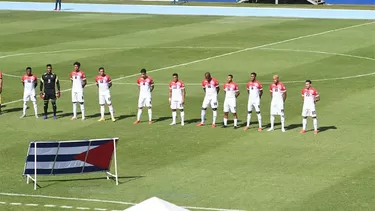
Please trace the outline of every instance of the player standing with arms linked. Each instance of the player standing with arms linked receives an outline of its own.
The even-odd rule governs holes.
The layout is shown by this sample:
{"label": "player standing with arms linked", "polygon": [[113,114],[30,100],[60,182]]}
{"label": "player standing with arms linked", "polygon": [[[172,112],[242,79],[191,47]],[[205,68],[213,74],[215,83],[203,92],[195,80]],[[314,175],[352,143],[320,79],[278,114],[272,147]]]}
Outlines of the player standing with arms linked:
{"label": "player standing with arms linked", "polygon": [[99,92],[99,99],[101,118],[97,121],[103,121],[105,120],[104,116],[105,112],[105,103],[107,103],[110,114],[113,122],[115,122],[116,121],[114,117],[114,110],[112,105],[110,93],[110,89],[112,86],[112,82],[110,76],[106,74],[105,73],[104,67],[100,67],[98,71],[99,71],[99,75],[97,76],[96,77],[96,82]]}
{"label": "player standing with arms linked", "polygon": [[234,129],[238,129],[237,122],[236,103],[236,99],[239,95],[240,93],[238,85],[234,82],[233,81],[233,75],[228,75],[227,81],[224,85],[223,88],[225,93],[224,108],[223,107],[224,115],[224,119],[223,126],[224,128],[227,127],[228,115],[229,111],[233,114],[234,122]]}
{"label": "player standing with arms linked", "polygon": [[275,115],[279,115],[281,119],[281,128],[282,132],[285,132],[285,124],[284,107],[284,103],[287,97],[287,94],[286,89],[283,83],[279,81],[279,76],[274,74],[273,78],[273,82],[270,86],[270,93],[272,98],[270,112],[271,116],[270,119],[271,123],[271,127],[267,130],[269,131],[273,131],[274,127]]}
{"label": "player standing with arms linked", "polygon": [[263,92],[262,84],[258,81],[256,79],[257,74],[255,72],[251,73],[251,78],[250,82],[247,83],[247,88],[249,96],[248,101],[248,107],[247,124],[244,130],[248,130],[250,126],[252,111],[254,107],[255,112],[256,111],[258,119],[259,127],[258,126],[258,131],[262,131],[262,119],[260,109],[260,100],[262,96]]}
{"label": "player standing with arms linked", "polygon": [[149,124],[152,124],[152,101],[151,92],[153,91],[154,87],[154,82],[152,78],[147,75],[147,73],[146,69],[143,69],[139,72],[141,73],[141,77],[137,79],[137,84],[139,88],[139,97],[138,106],[137,119],[134,123],[134,124],[138,124],[140,123],[140,119],[142,112],[143,107],[148,107]]}
{"label": "player standing with arms linked", "polygon": [[303,104],[302,115],[303,119],[302,122],[303,128],[300,133],[304,133],[306,132],[307,122],[307,117],[309,116],[313,118],[314,135],[318,133],[318,125],[315,105],[320,99],[319,95],[316,89],[311,86],[312,83],[311,80],[306,80],[305,84],[305,88],[302,91],[302,98],[304,102]]}
{"label": "player standing with arms linked", "polygon": [[179,80],[178,74],[174,72],[173,77],[173,78],[169,85],[169,102],[172,112],[172,123],[169,125],[176,125],[177,112],[176,112],[178,108],[180,110],[181,122],[181,126],[184,126],[184,113],[185,91],[185,86],[183,82],[184,81]]}
{"label": "player standing with arms linked", "polygon": [[[56,95],[59,99],[60,95],[60,85],[58,77],[55,73],[52,73],[52,65],[47,63],[46,68],[47,68],[47,72],[42,75],[40,82],[41,82],[40,87],[40,95],[43,100],[44,98],[44,119],[47,119],[47,113],[49,100],[51,100],[51,103],[53,107],[53,111],[54,119],[56,119],[56,113],[57,109],[56,102]],[[58,91],[56,93],[56,87]],[[44,87],[44,91],[43,93],[43,89]]]}
{"label": "player standing with arms linked", "polygon": [[84,88],[87,84],[86,77],[85,73],[79,69],[81,65],[78,61],[73,64],[74,65],[74,69],[70,74],[70,78],[72,82],[72,95],[73,111],[73,115],[72,120],[76,120],[77,118],[77,109],[76,104],[79,103],[80,105],[81,112],[83,121],[85,118],[84,96]]}
{"label": "player standing with arms linked", "polygon": [[209,104],[212,109],[213,113],[213,117],[212,128],[215,128],[216,126],[217,111],[218,105],[218,94],[220,90],[219,83],[215,78],[212,78],[210,73],[206,71],[205,75],[205,79],[202,82],[202,86],[205,93],[205,97],[202,104],[201,118],[201,122],[196,126],[204,126],[205,122],[205,117],[207,108]]}
{"label": "player standing with arms linked", "polygon": [[36,118],[38,118],[37,106],[36,99],[36,94],[35,89],[37,86],[37,78],[36,76],[32,74],[32,69],[31,67],[27,67],[26,70],[26,74],[21,78],[22,84],[24,88],[23,101],[24,102],[23,109],[23,115],[19,118],[23,118],[26,116],[27,104],[28,101],[31,100],[33,104],[35,115]]}

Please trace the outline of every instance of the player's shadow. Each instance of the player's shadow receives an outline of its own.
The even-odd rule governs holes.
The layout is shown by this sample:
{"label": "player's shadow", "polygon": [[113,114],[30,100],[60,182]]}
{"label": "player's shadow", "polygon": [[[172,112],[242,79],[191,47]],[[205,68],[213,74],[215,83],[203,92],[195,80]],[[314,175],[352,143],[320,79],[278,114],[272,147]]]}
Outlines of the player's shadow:
{"label": "player's shadow", "polygon": [[117,117],[115,117],[118,121],[129,118],[135,117],[137,115],[132,114],[130,115],[121,115]]}
{"label": "player's shadow", "polygon": [[[38,187],[42,188],[46,188],[54,185],[61,182],[75,182],[88,181],[103,180],[107,180],[106,176],[102,176],[104,177],[83,178],[71,179],[61,179],[43,180],[39,180],[38,183]],[[127,183],[144,177],[146,176],[119,176],[118,179],[119,185]],[[109,180],[114,181],[114,178],[110,178]],[[40,185],[44,183],[50,183],[45,185]]]}
{"label": "player's shadow", "polygon": [[201,119],[196,118],[194,119],[185,120],[185,124],[192,124],[201,122]]}
{"label": "player's shadow", "polygon": [[[245,121],[237,126],[241,127],[245,127],[247,125],[247,121]],[[250,122],[250,125],[258,125],[258,122],[257,121],[254,121]]]}
{"label": "player's shadow", "polygon": [[319,127],[318,130],[319,132],[323,132],[329,130],[335,130],[338,128],[335,126],[322,126],[324,127]]}
{"label": "player's shadow", "polygon": [[5,113],[20,112],[24,109],[21,107],[15,108],[3,109],[5,106],[2,106],[2,111],[1,113],[5,114]]}
{"label": "player's shadow", "polygon": [[291,130],[297,128],[302,127],[302,124],[291,124],[287,126],[286,125],[286,130]]}
{"label": "player's shadow", "polygon": [[160,117],[158,118],[154,120],[152,120],[156,123],[157,122],[165,121],[173,118],[171,117]]}
{"label": "player's shadow", "polygon": [[62,113],[62,114],[57,115],[58,118],[70,117],[73,116],[73,113],[64,113],[61,112],[63,111],[59,111],[56,113]]}

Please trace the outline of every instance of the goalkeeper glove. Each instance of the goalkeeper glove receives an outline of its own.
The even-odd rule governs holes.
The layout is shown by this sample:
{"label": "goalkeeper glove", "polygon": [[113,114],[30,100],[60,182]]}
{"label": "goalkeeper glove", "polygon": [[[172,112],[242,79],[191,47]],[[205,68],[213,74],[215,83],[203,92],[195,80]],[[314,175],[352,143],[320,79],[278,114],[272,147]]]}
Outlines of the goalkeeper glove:
{"label": "goalkeeper glove", "polygon": [[57,98],[60,98],[61,94],[59,90],[56,94]]}
{"label": "goalkeeper glove", "polygon": [[43,92],[40,93],[40,98],[43,99],[44,99],[44,95],[45,96]]}

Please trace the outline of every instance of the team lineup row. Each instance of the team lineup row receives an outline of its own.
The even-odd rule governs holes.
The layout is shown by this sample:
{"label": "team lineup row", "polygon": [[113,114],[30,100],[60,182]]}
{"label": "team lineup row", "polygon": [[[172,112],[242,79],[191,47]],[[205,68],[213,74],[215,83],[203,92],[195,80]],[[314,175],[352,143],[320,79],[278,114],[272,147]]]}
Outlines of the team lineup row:
{"label": "team lineup row", "polygon": [[[46,68],[47,70],[40,79],[40,96],[44,101],[44,119],[47,119],[47,114],[49,101],[51,101],[54,119],[56,119],[56,98],[60,98],[60,85],[58,76],[52,72],[52,65],[47,63]],[[219,82],[206,71],[202,85],[205,95],[202,105],[201,116],[201,122],[196,126],[205,126],[205,121],[206,111],[209,106],[212,110],[213,114],[212,127],[216,127],[217,112],[218,106],[218,94],[220,90]],[[271,119],[270,117],[271,126],[268,131],[274,130],[275,116],[280,116],[281,122],[281,130],[285,133],[285,127],[284,104],[287,97],[287,93],[285,85],[279,81],[279,75],[273,75],[273,82],[269,88],[272,99],[270,109]],[[143,108],[147,107],[148,112],[149,124],[152,124],[152,99],[151,94],[154,88],[154,81],[147,73],[146,69],[140,70],[140,76],[137,81],[139,92],[137,119],[134,124],[140,123]],[[85,74],[80,68],[81,64],[78,62],[73,63],[74,69],[70,74],[72,85],[73,120],[77,119],[77,105],[79,103],[83,121],[85,118],[84,89],[87,83]],[[184,111],[185,95],[186,95],[184,82],[180,80],[177,73],[173,73],[173,78],[169,85],[169,102],[172,113],[172,123],[169,125],[176,125],[177,114],[177,110],[180,110],[181,125],[184,126]],[[260,110],[260,100],[263,94],[263,89],[262,85],[256,78],[257,74],[254,71],[250,76],[250,80],[247,84],[248,100],[248,106],[247,123],[244,130],[248,129],[250,125],[253,110],[255,110],[258,120],[258,131],[262,131],[262,118]],[[306,79],[305,87],[302,91],[302,97],[304,101],[302,112],[302,128],[301,133],[306,133],[307,117],[309,116],[313,117],[314,134],[318,133],[315,103],[320,100],[318,92],[311,85],[311,81]],[[112,121],[116,121],[111,100],[110,90],[112,83],[110,76],[106,74],[104,67],[98,69],[99,74],[95,78],[99,93],[99,99],[101,118],[97,121],[104,121],[105,105],[106,103],[108,106]],[[236,99],[240,93],[238,84],[233,81],[233,76],[229,74],[227,80],[223,87],[225,97],[223,108],[224,114],[223,127],[227,127],[228,117],[229,112],[233,114],[234,128],[238,129],[236,106]],[[38,118],[37,111],[36,95],[35,90],[38,84],[38,79],[32,72],[31,67],[26,67],[26,73],[22,78],[22,83],[24,87],[23,106],[23,113],[21,118],[25,117],[27,108],[27,102],[31,100],[33,104],[36,118]]]}

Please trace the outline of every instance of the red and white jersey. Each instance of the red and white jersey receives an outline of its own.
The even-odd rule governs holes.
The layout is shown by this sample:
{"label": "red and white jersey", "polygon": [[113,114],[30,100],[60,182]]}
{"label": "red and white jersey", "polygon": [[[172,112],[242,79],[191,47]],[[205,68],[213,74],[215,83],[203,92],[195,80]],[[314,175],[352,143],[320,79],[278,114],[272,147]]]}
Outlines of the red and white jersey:
{"label": "red and white jersey", "polygon": [[282,82],[278,82],[278,84],[272,83],[270,86],[270,91],[272,94],[272,102],[277,103],[283,103],[283,95],[286,91],[286,88]]}
{"label": "red and white jersey", "polygon": [[235,99],[236,97],[236,93],[240,91],[239,90],[238,84],[237,84],[234,82],[228,83],[228,82],[224,84],[223,88],[226,94],[225,95],[225,99]]}
{"label": "red and white jersey", "polygon": [[185,88],[185,87],[184,83],[180,80],[176,81],[178,82],[171,81],[169,85],[169,89],[170,89],[172,93],[171,94],[171,100],[174,101],[181,101],[183,99],[182,92]]}
{"label": "red and white jersey", "polygon": [[24,84],[24,92],[35,92],[35,83],[37,83],[37,77],[34,75],[33,74],[30,76],[26,74],[23,77],[22,75],[22,79],[21,79]]}
{"label": "red and white jersey", "polygon": [[246,87],[249,92],[249,101],[250,99],[253,100],[258,100],[260,99],[260,95],[259,95],[261,90],[263,90],[262,85],[259,81],[253,81],[255,82],[249,81],[251,82],[248,82]]}
{"label": "red and white jersey", "polygon": [[80,70],[78,71],[72,71],[70,74],[70,78],[72,81],[72,92],[83,92],[83,81],[86,80],[86,76],[84,72]]}
{"label": "red and white jersey", "polygon": [[143,78],[143,77],[138,78],[137,83],[140,89],[140,96],[146,97],[150,97],[151,95],[151,88],[154,84],[154,82],[152,78],[148,76],[147,78]]}
{"label": "red and white jersey", "polygon": [[99,75],[97,75],[95,81],[96,79],[97,86],[98,84],[99,94],[106,94],[110,92],[109,84],[112,82],[110,76],[108,75],[103,75],[105,76]]}
{"label": "red and white jersey", "polygon": [[311,87],[312,88],[306,89],[308,88],[304,88],[301,93],[304,100],[304,102],[303,106],[306,107],[314,107],[315,105],[315,100],[319,95],[316,89]]}
{"label": "red and white jersey", "polygon": [[205,96],[208,97],[217,97],[217,92],[216,88],[219,87],[219,83],[215,78],[211,78],[211,80],[210,81],[206,80],[206,79],[202,81],[202,87],[205,88],[205,94],[206,92]]}
{"label": "red and white jersey", "polygon": [[2,72],[0,72],[0,79],[2,79]]}

